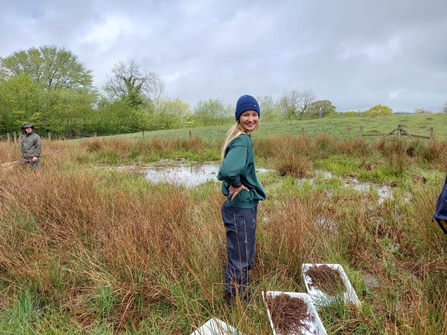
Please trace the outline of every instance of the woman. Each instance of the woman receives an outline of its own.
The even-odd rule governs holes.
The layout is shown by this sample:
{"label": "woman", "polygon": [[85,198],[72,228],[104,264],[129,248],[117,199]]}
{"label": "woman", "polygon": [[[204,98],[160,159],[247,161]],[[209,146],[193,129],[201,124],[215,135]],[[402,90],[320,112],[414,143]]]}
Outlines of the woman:
{"label": "woman", "polygon": [[260,116],[260,110],[259,105],[255,98],[249,95],[244,95],[238,99],[235,112],[236,124],[229,129],[222,151],[222,162],[216,179],[223,181],[222,192],[227,198],[221,209],[223,221],[226,229],[228,260],[225,276],[225,292],[224,296],[227,303],[232,304],[235,300],[236,295],[246,298],[248,294],[247,288],[249,283],[247,270],[251,269],[254,256],[257,209],[259,201],[266,200],[266,195],[258,179],[255,166],[251,135],[258,127],[258,123]]}

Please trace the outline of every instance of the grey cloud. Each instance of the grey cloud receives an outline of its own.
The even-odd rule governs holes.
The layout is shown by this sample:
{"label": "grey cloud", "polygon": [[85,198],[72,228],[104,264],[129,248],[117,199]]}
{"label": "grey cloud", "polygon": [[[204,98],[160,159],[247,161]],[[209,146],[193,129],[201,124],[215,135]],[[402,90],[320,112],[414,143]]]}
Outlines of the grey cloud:
{"label": "grey cloud", "polygon": [[3,38],[0,44],[0,56],[5,57],[16,51],[51,44],[64,47],[73,52],[94,73],[96,86],[101,87],[116,62],[134,60],[149,71],[157,72],[165,81],[167,94],[172,98],[178,97],[194,107],[199,100],[220,99],[225,104],[233,104],[240,94],[249,93],[258,96],[270,95],[277,101],[286,90],[312,90],[319,99],[330,99],[339,111],[365,109],[377,104],[388,105],[396,111],[411,112],[418,107],[438,112],[447,100],[447,47],[445,41],[447,34],[447,2],[443,0],[386,0],[364,1],[353,0],[257,1],[217,1],[197,0],[188,2],[173,0],[161,1],[131,0],[124,4],[120,1],[64,1],[48,0],[37,3],[30,0],[19,0],[3,5],[0,15],[0,32]]}

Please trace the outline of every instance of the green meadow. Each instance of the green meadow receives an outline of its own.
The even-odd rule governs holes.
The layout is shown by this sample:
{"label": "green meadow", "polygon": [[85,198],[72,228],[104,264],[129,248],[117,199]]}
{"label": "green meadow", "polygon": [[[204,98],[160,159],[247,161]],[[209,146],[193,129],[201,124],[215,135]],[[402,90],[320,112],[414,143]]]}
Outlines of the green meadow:
{"label": "green meadow", "polygon": [[[0,334],[190,334],[211,318],[215,316],[247,335],[272,334],[261,292],[268,291],[306,292],[301,267],[303,263],[325,263],[342,265],[360,301],[360,306],[336,302],[317,309],[327,334],[447,334],[447,238],[432,217],[445,177],[447,162],[447,114],[420,114],[370,118],[342,118],[271,123],[262,123],[253,138],[259,177],[269,198],[259,205],[255,260],[250,274],[253,299],[228,307],[223,300],[223,279],[226,263],[226,241],[219,210],[224,200],[216,179],[191,187],[165,182],[153,183],[144,177],[144,167],[162,161],[177,164],[220,163],[220,147],[229,126],[194,128],[62,141],[43,140],[43,153],[60,152],[42,157],[40,170],[36,172],[14,164],[0,168]],[[0,142],[1,163],[17,160],[21,147],[17,143]],[[399,124],[411,135],[429,136],[432,127],[432,140],[405,136],[359,136],[386,134],[396,129]],[[384,189],[390,192],[385,196],[380,191]]]}
{"label": "green meadow", "polygon": [[[344,117],[306,120],[263,123],[261,117],[261,126],[254,137],[278,136],[285,135],[299,136],[303,134],[312,135],[323,133],[340,138],[353,138],[360,137],[361,128],[367,142],[368,141],[377,139],[379,134],[386,134],[395,130],[401,125],[405,130],[411,134],[423,136],[430,136],[430,128],[433,128],[433,137],[438,139],[447,140],[447,114],[396,114],[391,116],[373,117],[354,117],[348,118]],[[217,126],[194,128],[188,128],[180,130],[164,130],[148,132],[144,133],[144,138],[152,138],[156,137],[168,139],[188,139],[190,135],[194,136],[199,136],[210,141],[221,141],[230,125]],[[134,134],[120,135],[120,137],[136,139],[141,139],[143,136],[142,132]]]}

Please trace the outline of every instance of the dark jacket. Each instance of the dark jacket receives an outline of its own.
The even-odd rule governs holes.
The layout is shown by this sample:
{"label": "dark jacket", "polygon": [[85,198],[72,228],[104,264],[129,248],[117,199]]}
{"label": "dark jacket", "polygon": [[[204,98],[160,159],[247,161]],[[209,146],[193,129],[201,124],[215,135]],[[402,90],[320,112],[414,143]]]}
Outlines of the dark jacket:
{"label": "dark jacket", "polygon": [[33,157],[39,157],[40,155],[42,143],[40,136],[33,132],[31,133],[27,133],[23,135],[22,136],[22,147],[21,151],[22,153],[22,157],[26,159],[29,159]]}
{"label": "dark jacket", "polygon": [[[266,199],[266,195],[256,174],[256,169],[254,161],[254,153],[250,136],[246,134],[241,134],[229,143],[225,151],[225,156],[218,173],[217,179],[223,181],[222,186],[222,192],[227,198],[227,204],[233,207],[244,208],[251,208],[257,206],[258,202]],[[229,189],[230,185],[238,187],[241,183],[251,191],[242,190],[237,195],[233,201],[229,196]]]}

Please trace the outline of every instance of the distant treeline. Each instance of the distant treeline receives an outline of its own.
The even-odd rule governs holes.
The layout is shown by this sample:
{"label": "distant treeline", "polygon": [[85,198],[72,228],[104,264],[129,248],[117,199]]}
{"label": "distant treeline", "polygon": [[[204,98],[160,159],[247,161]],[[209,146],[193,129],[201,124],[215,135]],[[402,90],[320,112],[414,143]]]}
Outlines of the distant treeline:
{"label": "distant treeline", "polygon": [[[111,74],[101,92],[93,85],[92,71],[87,69],[70,51],[54,46],[44,46],[16,52],[5,58],[0,58],[0,139],[10,133],[18,132],[25,122],[31,122],[39,134],[51,133],[53,137],[67,138],[131,133],[142,131],[174,129],[228,124],[234,122],[234,105],[225,105],[218,99],[201,100],[194,109],[180,99],[167,97],[164,93],[164,84],[156,73],[140,70],[140,66],[133,61],[128,63],[118,62],[112,69]],[[330,100],[317,100],[316,96],[309,90],[300,91],[290,90],[285,92],[278,101],[274,101],[271,96],[257,96],[262,112],[261,118],[265,121],[297,120],[333,117],[349,117],[363,115],[392,115],[394,110],[386,106],[376,105],[365,111],[338,112]]]}

